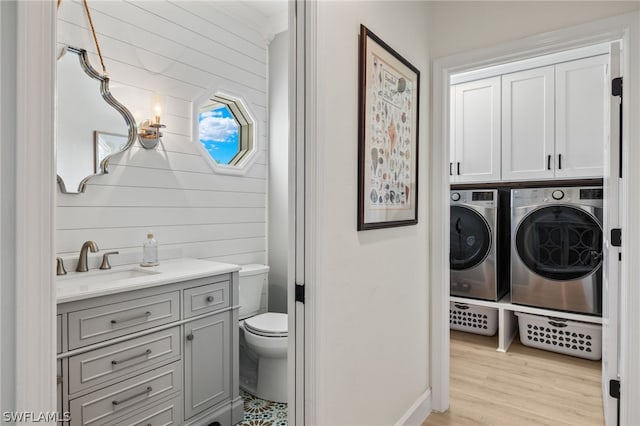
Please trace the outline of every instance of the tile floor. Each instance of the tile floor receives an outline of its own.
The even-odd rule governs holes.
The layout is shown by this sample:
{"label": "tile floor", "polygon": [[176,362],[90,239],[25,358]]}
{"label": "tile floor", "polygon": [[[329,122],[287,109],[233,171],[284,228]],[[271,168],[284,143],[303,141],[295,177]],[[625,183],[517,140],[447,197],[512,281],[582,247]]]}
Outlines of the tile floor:
{"label": "tile floor", "polygon": [[241,390],[241,395],[244,399],[244,420],[236,426],[288,426],[287,415],[288,408],[286,403],[278,403],[260,399],[246,392]]}

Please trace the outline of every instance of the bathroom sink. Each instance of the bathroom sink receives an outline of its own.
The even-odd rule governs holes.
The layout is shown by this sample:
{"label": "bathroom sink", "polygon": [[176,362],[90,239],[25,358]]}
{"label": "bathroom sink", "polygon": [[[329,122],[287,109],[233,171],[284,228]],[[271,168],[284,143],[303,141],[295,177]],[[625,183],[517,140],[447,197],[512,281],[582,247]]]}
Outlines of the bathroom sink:
{"label": "bathroom sink", "polygon": [[99,284],[153,275],[162,273],[161,272],[153,270],[142,269],[138,267],[133,267],[129,269],[105,270],[95,270],[87,272],[77,273],[72,273],[66,276],[62,276],[58,277],[58,282],[63,283],[74,283],[85,282],[88,284]]}

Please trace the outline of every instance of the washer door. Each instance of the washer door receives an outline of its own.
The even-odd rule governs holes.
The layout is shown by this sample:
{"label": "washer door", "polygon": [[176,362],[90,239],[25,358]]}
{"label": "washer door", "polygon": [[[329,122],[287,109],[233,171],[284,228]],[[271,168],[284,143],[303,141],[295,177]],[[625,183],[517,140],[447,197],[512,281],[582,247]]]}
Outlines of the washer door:
{"label": "washer door", "polygon": [[455,205],[450,208],[450,269],[458,271],[473,268],[485,259],[488,254],[491,247],[491,231],[487,222],[479,213],[469,208]]}
{"label": "washer door", "polygon": [[578,279],[589,275],[598,269],[602,260],[602,229],[596,218],[584,211],[576,208],[564,205],[555,205],[538,209],[525,216],[517,229],[515,242],[517,254],[529,270],[547,279],[562,281],[569,281]]}

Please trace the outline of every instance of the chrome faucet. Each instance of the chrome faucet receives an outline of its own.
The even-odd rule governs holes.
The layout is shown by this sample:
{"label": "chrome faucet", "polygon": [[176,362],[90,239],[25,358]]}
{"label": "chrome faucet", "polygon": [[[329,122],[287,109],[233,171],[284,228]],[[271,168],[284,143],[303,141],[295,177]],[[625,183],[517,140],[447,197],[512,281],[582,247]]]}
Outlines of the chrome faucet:
{"label": "chrome faucet", "polygon": [[97,244],[93,241],[87,241],[83,243],[81,248],[76,270],[76,272],[88,272],[88,264],[87,253],[89,249],[92,253],[98,252],[99,249]]}

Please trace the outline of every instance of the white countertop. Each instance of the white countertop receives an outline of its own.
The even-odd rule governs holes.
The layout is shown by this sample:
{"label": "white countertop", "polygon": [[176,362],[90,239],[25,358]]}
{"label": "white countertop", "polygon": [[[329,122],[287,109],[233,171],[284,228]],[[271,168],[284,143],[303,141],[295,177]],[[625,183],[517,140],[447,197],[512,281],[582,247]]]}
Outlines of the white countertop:
{"label": "white countertop", "polygon": [[159,265],[154,267],[142,267],[133,265],[117,267],[107,270],[94,269],[87,272],[71,272],[64,276],[56,277],[56,292],[58,304],[107,295],[157,286],[210,276],[239,271],[240,265],[229,264],[190,258],[183,258],[161,261]]}

